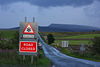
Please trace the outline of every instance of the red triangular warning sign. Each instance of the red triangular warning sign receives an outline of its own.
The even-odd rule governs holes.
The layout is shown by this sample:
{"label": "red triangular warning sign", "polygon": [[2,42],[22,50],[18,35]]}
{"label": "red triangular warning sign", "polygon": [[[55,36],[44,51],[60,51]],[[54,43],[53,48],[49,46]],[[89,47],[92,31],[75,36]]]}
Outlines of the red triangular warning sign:
{"label": "red triangular warning sign", "polygon": [[32,27],[31,24],[26,24],[28,25],[24,28],[23,33],[24,34],[35,34],[35,32]]}

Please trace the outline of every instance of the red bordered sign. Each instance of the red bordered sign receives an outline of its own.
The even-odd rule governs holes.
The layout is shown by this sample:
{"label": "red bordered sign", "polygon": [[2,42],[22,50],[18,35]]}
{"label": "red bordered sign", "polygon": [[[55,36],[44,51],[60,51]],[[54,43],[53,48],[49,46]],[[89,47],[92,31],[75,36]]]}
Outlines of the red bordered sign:
{"label": "red bordered sign", "polygon": [[35,32],[31,25],[32,24],[27,24],[24,29],[23,32],[23,34],[35,34]]}
{"label": "red bordered sign", "polygon": [[20,41],[19,46],[19,52],[31,52],[36,53],[37,51],[37,42],[32,42],[24,41]]}

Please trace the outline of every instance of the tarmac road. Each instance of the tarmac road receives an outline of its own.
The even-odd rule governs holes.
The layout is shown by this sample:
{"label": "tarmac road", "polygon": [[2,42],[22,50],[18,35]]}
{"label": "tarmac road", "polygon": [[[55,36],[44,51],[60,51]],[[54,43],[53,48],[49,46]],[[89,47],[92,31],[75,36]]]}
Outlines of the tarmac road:
{"label": "tarmac road", "polygon": [[45,56],[51,60],[54,65],[53,67],[100,67],[100,62],[96,62],[87,60],[80,59],[68,56],[64,54],[63,54],[59,51],[53,47],[47,44],[42,40],[40,36],[39,35],[39,39],[42,45],[43,51],[44,49]]}

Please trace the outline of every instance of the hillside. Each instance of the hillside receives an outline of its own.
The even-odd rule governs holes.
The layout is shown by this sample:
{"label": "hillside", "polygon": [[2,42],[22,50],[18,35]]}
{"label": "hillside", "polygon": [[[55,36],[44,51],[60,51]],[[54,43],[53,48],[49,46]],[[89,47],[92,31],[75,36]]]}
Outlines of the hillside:
{"label": "hillside", "polygon": [[39,29],[41,32],[83,32],[96,31],[100,31],[100,28],[93,27],[89,26],[79,25],[65,24],[52,24],[46,27],[44,27],[40,26]]}
{"label": "hillside", "polygon": [[[80,25],[66,24],[52,24],[48,26],[39,26],[39,31],[42,32],[87,32],[96,31],[100,31],[100,28],[88,26]],[[12,30],[16,30],[20,28],[18,27],[14,27],[16,28],[10,28],[5,30],[10,30],[8,29]],[[1,29],[4,30],[6,29]]]}

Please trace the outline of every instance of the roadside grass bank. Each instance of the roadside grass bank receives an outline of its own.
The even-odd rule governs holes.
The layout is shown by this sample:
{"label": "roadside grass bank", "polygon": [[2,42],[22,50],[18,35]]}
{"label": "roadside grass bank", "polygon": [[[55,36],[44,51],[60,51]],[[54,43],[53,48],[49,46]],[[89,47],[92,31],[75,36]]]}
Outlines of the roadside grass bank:
{"label": "roadside grass bank", "polygon": [[88,52],[86,53],[76,52],[72,52],[66,48],[59,47],[59,50],[63,53],[69,56],[71,56],[77,58],[88,60],[99,62],[100,62],[100,55],[95,55],[95,54],[91,52],[92,53]]}
{"label": "roadside grass bank", "polygon": [[25,56],[25,60],[23,60],[23,56],[18,54],[18,52],[16,51],[12,51],[8,52],[10,51],[6,52],[8,51],[4,52],[0,52],[0,67],[4,67],[2,66],[9,67],[7,66],[16,67],[50,67],[51,65],[51,64],[50,60],[45,57],[43,52],[42,49],[39,53],[41,54],[38,56],[34,56],[33,63],[32,65],[31,62],[31,56],[27,56],[29,55]]}

